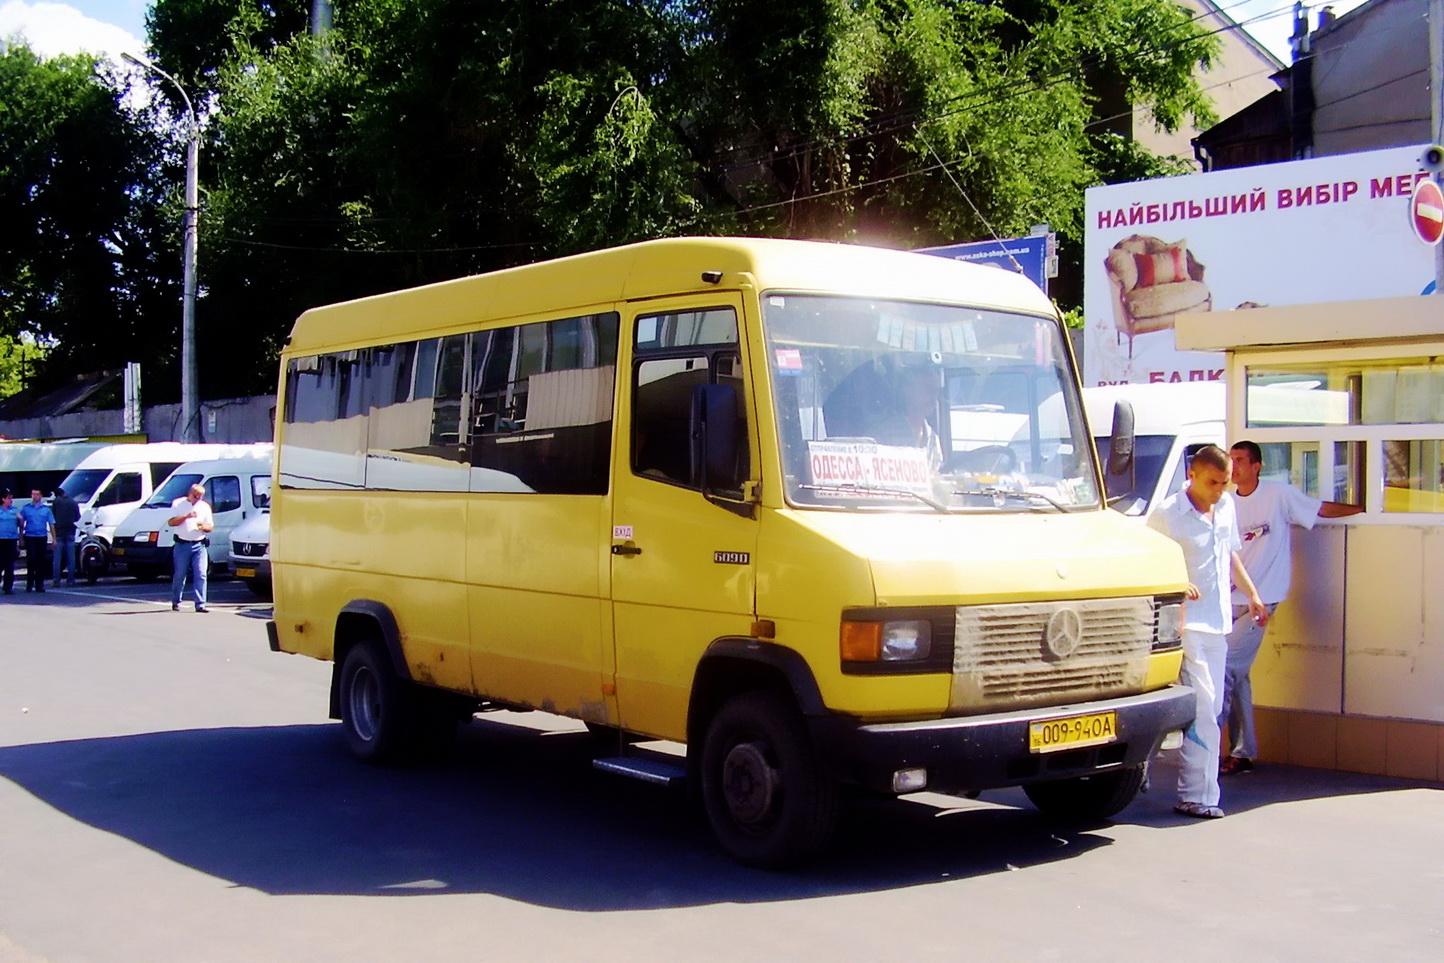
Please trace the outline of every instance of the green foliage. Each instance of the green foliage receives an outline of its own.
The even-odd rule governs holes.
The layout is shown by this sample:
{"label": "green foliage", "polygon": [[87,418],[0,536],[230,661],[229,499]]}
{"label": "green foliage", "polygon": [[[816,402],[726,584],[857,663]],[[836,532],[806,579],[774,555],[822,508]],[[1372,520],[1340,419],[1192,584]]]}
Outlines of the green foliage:
{"label": "green foliage", "polygon": [[161,364],[171,352],[165,327],[154,323],[153,310],[173,295],[153,257],[164,241],[160,194],[156,189],[156,138],[121,105],[121,93],[87,56],[42,60],[22,44],[0,49],[0,268],[0,336],[14,337],[23,333],[54,344],[39,373],[42,383],[69,371],[102,369],[131,359]]}
{"label": "green foliage", "polygon": [[[1112,134],[1102,104],[1120,92],[1165,130],[1212,115],[1193,73],[1218,47],[1172,0],[494,0],[337,0],[332,31],[310,34],[311,0],[156,0],[149,21],[152,56],[190,90],[205,118],[198,325],[202,387],[207,397],[274,389],[274,357],[296,313],[319,304],[664,234],[738,233],[858,240],[904,247],[1020,233],[1045,220],[1059,231],[1065,252],[1081,239],[1082,190],[1092,184],[1177,170]],[[97,257],[113,292],[89,305],[88,316],[172,356],[178,298],[137,326],[143,308],[178,286],[179,143],[170,110],[146,117],[155,135],[138,139],[115,89],[83,62],[38,62],[0,73],[26,75],[52,96],[35,117],[85,118],[115,170],[84,186],[101,236],[127,256]],[[67,321],[41,298],[15,300],[8,287],[0,295],[6,324],[58,335],[57,360],[105,340]],[[47,157],[69,157],[81,147],[31,119],[1,133]],[[0,284],[40,293],[57,274],[56,260],[41,268],[0,251]],[[0,133],[10,121],[11,88],[0,86]],[[65,256],[71,271],[88,262]]]}
{"label": "green foliage", "polygon": [[0,334],[0,399],[7,398],[21,390],[44,360],[47,350],[44,346],[37,345],[30,336],[18,337]]}

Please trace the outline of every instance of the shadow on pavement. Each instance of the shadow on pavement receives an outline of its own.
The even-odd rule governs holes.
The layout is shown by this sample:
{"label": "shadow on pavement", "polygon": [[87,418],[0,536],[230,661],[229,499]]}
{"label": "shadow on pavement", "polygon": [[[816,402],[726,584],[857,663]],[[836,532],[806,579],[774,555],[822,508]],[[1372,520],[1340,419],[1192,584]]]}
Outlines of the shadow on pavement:
{"label": "shadow on pavement", "polygon": [[0,748],[0,774],[71,818],[120,836],[199,871],[272,894],[420,894],[436,892],[491,893],[540,905],[595,911],[778,900],[877,890],[1006,871],[1081,855],[1112,840],[1100,835],[1058,830],[1033,812],[956,800],[959,811],[902,801],[861,801],[853,809],[832,854],[803,872],[787,875],[738,867],[719,852],[682,794],[600,773],[590,768],[591,739],[583,732],[543,732],[480,720],[463,731],[454,760],[435,768],[376,769],[345,755],[336,725],[193,730]]}
{"label": "shadow on pavement", "polygon": [[[193,730],[0,748],[0,774],[72,818],[130,840],[199,871],[271,894],[407,895],[440,892],[489,893],[546,906],[597,911],[781,900],[880,890],[1016,870],[1076,857],[1113,842],[1107,835],[1054,825],[1029,808],[1017,789],[988,795],[1004,806],[931,795],[927,801],[857,800],[831,855],[801,873],[781,874],[742,868],[721,855],[682,795],[597,772],[590,767],[591,738],[583,732],[546,732],[479,719],[463,731],[454,760],[433,768],[376,769],[346,756],[335,725]],[[1271,766],[1225,785],[1226,805],[1235,812],[1263,805],[1428,785],[1378,777]],[[1157,770],[1153,790],[1122,814],[1119,821],[1165,828],[1186,821],[1171,813],[1171,783]]]}

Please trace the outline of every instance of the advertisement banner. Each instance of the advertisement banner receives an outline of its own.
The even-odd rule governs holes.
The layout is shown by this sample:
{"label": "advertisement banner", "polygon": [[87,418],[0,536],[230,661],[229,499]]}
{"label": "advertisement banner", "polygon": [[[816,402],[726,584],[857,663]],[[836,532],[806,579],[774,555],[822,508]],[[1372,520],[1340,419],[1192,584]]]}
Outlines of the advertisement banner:
{"label": "advertisement banner", "polygon": [[1428,176],[1419,169],[1420,145],[1100,187],[1086,191],[1084,376],[1086,385],[1221,380],[1223,361],[1219,352],[1181,352],[1174,348],[1173,319],[1183,313],[1419,295],[1433,289],[1433,251],[1415,236],[1411,208],[1415,185]]}
{"label": "advertisement banner", "polygon": [[918,253],[925,253],[973,263],[985,264],[1021,273],[1046,292],[1048,288],[1047,273],[1048,251],[1048,235],[1031,235],[1025,237],[962,243],[938,247],[919,249]]}

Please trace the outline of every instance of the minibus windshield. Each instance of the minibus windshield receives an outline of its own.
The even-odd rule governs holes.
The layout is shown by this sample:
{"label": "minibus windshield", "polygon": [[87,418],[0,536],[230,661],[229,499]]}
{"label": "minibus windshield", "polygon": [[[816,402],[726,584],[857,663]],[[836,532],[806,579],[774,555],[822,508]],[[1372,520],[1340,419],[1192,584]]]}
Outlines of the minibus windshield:
{"label": "minibus windshield", "polygon": [[772,292],[762,298],[787,500],[797,506],[867,510],[1055,512],[1098,506],[1093,444],[1083,427],[1080,402],[1055,320],[961,306]]}
{"label": "minibus windshield", "polygon": [[104,481],[110,477],[111,469],[74,469],[64,480],[61,485],[65,492],[79,504],[84,504],[90,501]]}
{"label": "minibus windshield", "polygon": [[203,476],[196,473],[177,473],[171,475],[169,479],[156,491],[143,507],[170,507],[175,500],[188,494],[190,489],[193,485],[201,483]]}

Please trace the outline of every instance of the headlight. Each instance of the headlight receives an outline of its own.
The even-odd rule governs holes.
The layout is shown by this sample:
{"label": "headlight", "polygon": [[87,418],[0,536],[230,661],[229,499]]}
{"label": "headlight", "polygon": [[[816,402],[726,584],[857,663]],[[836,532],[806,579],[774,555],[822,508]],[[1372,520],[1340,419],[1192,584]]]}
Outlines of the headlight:
{"label": "headlight", "polygon": [[138,532],[134,537],[134,541],[138,543],[146,542],[154,544],[158,541],[159,536],[159,532],[152,531],[150,532]]}
{"label": "headlight", "polygon": [[873,663],[880,662],[908,662],[925,660],[931,655],[931,623],[925,620],[879,622],[841,622],[840,646],[842,661],[847,662]]}
{"label": "headlight", "polygon": [[1156,603],[1157,609],[1156,626],[1151,651],[1158,652],[1180,648],[1182,627],[1184,623],[1184,602],[1180,597],[1171,596],[1158,599]]}

